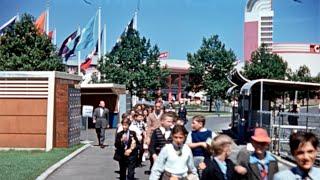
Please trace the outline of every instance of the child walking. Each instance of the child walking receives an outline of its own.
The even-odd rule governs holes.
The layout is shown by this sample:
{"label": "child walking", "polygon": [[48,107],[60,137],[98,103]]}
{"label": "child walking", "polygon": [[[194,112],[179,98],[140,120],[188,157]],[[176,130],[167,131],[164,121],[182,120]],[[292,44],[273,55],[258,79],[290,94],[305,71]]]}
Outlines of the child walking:
{"label": "child walking", "polygon": [[[201,115],[197,115],[193,117],[191,126],[193,131],[189,132],[189,133],[186,140],[186,144],[191,148],[193,156],[194,156],[194,163],[196,168],[199,168],[199,164],[203,162],[205,158],[210,158],[210,154],[209,150],[208,150],[211,144],[212,140],[216,135],[215,133],[205,128],[205,117]],[[198,175],[201,176],[201,174]]]}
{"label": "child walking", "polygon": [[172,143],[165,145],[161,151],[154,164],[151,171],[150,180],[156,180],[160,179],[164,180],[175,179],[183,179],[181,180],[191,179],[191,175],[194,179],[198,179],[197,171],[194,165],[192,153],[190,148],[186,145],[184,143],[186,137],[187,131],[184,126],[176,125],[172,131]]}
{"label": "child walking", "polygon": [[115,144],[116,150],[116,156],[119,157],[118,162],[119,160],[120,172],[120,180],[134,180],[135,163],[136,161],[138,152],[137,147],[139,142],[137,138],[136,133],[133,131],[129,130],[130,123],[129,119],[126,118],[121,121],[123,131],[117,132]]}
{"label": "child walking", "polygon": [[217,135],[213,140],[211,146],[211,150],[213,154],[214,155],[210,158],[205,160],[206,167],[203,171],[202,175],[201,180],[232,180],[237,179],[236,172],[237,171],[245,170],[243,167],[237,166],[228,158],[231,154],[231,147],[233,143],[233,141],[229,136],[225,135]]}

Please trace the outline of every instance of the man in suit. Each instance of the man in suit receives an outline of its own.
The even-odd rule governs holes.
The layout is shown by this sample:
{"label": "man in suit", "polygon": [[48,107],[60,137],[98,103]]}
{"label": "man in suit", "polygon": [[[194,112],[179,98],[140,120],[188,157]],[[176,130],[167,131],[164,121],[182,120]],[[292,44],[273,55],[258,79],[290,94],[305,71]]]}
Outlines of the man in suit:
{"label": "man in suit", "polygon": [[187,110],[184,104],[185,103],[180,103],[180,106],[178,112],[179,118],[183,120],[184,122],[184,124],[186,124],[188,120],[187,119]]}
{"label": "man in suit", "polygon": [[109,117],[109,111],[106,107],[105,109],[105,103],[102,99],[99,104],[99,107],[95,108],[94,112],[93,113],[93,122],[95,125],[95,127],[98,139],[99,145],[102,149],[103,148],[105,147],[104,143],[105,137],[105,129],[109,127],[109,121],[108,123]]}

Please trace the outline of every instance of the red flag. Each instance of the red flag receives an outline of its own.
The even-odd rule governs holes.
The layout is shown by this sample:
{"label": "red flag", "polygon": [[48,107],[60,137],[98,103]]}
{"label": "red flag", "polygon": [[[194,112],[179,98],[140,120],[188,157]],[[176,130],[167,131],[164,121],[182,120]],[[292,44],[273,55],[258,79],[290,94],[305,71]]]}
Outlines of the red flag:
{"label": "red flag", "polygon": [[85,61],[86,62],[83,62],[80,66],[82,70],[85,70],[89,68],[91,64],[92,60],[92,57],[87,57]]}
{"label": "red flag", "polygon": [[42,13],[38,18],[35,23],[34,23],[36,27],[40,33],[44,33],[45,31],[46,14],[46,11]]}
{"label": "red flag", "polygon": [[169,54],[168,52],[161,52],[158,58],[161,59],[167,59]]}
{"label": "red flag", "polygon": [[48,35],[49,38],[52,39],[54,31],[50,31]]}
{"label": "red flag", "polygon": [[315,53],[320,53],[320,45],[311,44],[310,47],[310,52]]}

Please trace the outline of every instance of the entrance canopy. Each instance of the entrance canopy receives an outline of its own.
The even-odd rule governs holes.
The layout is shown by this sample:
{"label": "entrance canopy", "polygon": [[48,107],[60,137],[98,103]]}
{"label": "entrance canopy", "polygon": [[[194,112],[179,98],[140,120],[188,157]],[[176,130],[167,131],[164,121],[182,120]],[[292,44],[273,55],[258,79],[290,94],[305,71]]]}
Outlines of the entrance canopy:
{"label": "entrance canopy", "polygon": [[81,84],[82,95],[83,94],[115,94],[119,95],[122,94],[126,94],[126,89],[125,85],[116,84],[110,83],[103,83],[99,84]]}
{"label": "entrance canopy", "polygon": [[251,95],[252,89],[255,85],[258,85],[263,84],[263,86],[271,88],[277,91],[287,91],[292,90],[305,91],[320,90],[320,84],[318,83],[299,82],[295,81],[276,80],[270,79],[256,79],[258,80],[253,80],[248,82],[243,85],[240,91],[240,94],[248,96]]}
{"label": "entrance canopy", "polygon": [[230,73],[227,78],[228,80],[233,86],[228,89],[227,91],[227,95],[230,96],[231,96],[233,91],[237,89],[239,89],[246,83],[250,81],[251,80],[246,79],[243,75],[242,76],[238,69],[233,69]]}

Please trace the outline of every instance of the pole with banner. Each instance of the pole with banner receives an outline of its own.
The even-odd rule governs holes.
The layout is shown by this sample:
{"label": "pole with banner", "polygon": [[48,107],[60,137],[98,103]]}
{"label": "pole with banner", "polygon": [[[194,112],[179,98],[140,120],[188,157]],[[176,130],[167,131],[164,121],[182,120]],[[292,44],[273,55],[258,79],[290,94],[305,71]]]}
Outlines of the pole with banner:
{"label": "pole with banner", "polygon": [[88,138],[88,119],[89,117],[92,118],[93,112],[93,106],[89,105],[83,105],[82,110],[82,117],[85,117],[86,119],[86,125],[85,129],[86,133],[86,141],[85,139],[84,143],[88,144],[92,142],[93,141],[89,141]]}

